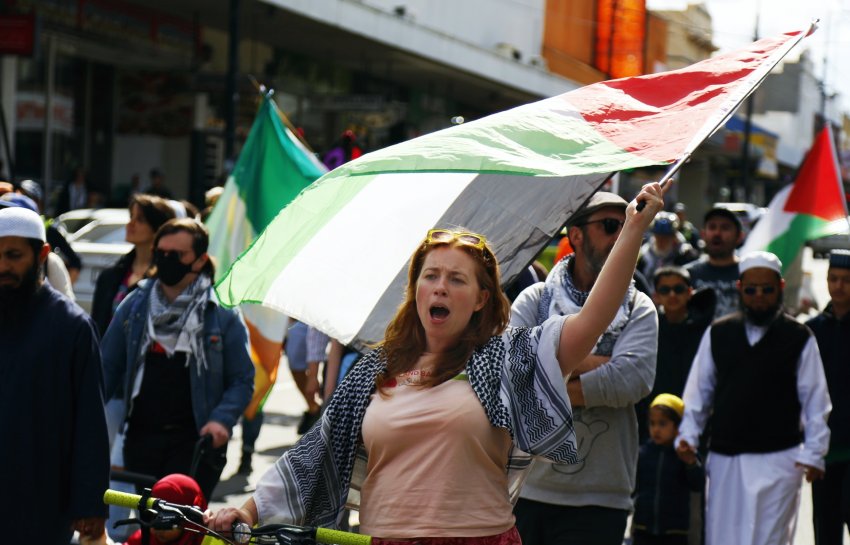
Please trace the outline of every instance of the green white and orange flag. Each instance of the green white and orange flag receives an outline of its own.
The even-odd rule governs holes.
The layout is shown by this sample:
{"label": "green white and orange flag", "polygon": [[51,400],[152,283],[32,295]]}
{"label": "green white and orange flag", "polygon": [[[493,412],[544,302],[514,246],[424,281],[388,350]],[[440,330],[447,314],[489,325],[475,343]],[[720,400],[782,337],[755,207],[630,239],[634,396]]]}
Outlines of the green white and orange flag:
{"label": "green white and orange flag", "polygon": [[765,250],[777,254],[783,265],[783,273],[787,271],[807,241],[828,235],[848,232],[848,216],[840,170],[831,129],[828,124],[820,132],[801,166],[793,183],[780,190],[770,203],[766,214],[762,217],[748,236],[741,250],[742,255],[748,251]]}
{"label": "green white and orange flag", "polygon": [[[278,213],[306,187],[327,171],[323,165],[282,122],[282,115],[268,94],[263,100],[245,144],[220,197],[207,221],[210,234],[209,252],[216,260],[218,278],[223,276],[235,259],[248,248]],[[241,307],[250,333],[252,353],[256,371],[254,396],[245,413],[249,418],[253,417],[275,382],[282,343],[288,318],[280,311],[258,305],[245,304]]]}
{"label": "green white and orange flag", "polygon": [[730,116],[771,70],[808,32],[802,31],[762,40],[743,50],[722,55],[676,71],[603,82],[428,135],[362,156],[324,175],[283,210],[215,288],[224,304],[254,302],[273,307],[312,325],[344,343],[362,346],[383,339],[384,329],[402,300],[409,258],[430,228],[460,226],[486,236],[499,261],[506,283],[522,271],[568,219],[613,172],[626,169],[673,164],[689,154]]}

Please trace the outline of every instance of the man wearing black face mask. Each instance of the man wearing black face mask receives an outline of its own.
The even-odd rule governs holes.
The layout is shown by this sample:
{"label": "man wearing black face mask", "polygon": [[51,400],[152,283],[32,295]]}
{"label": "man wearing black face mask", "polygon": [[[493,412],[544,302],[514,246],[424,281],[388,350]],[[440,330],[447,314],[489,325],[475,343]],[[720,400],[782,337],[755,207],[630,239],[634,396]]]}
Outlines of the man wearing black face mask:
{"label": "man wearing black face mask", "polygon": [[706,520],[706,544],[737,543],[763,544],[792,542],[803,476],[810,482],[823,477],[824,461],[830,434],[826,424],[831,405],[822,364],[815,337],[809,329],[782,311],[782,291],[784,287],[780,260],[769,252],[751,252],[740,260],[738,288],[743,310],[716,320],[702,338],[684,392],[685,412],[679,431],[677,450],[681,455],[694,450],[710,413],[712,422],[707,469],[709,478]]}
{"label": "man wearing black face mask", "polygon": [[226,461],[226,446],[236,422],[252,397],[254,369],[250,359],[246,328],[237,312],[219,306],[212,290],[213,265],[207,254],[208,234],[201,224],[191,219],[173,219],[162,225],[155,235],[153,258],[155,277],[152,281],[144,281],[120,305],[103,339],[103,355],[107,396],[123,385],[126,406],[124,456],[126,469],[160,478],[171,473],[191,474],[195,446],[201,436],[212,435],[212,450],[201,458],[193,475],[207,498],[211,496]]}
{"label": "man wearing black face mask", "polygon": [[11,542],[32,542],[32,528],[38,528],[39,542],[52,544],[69,543],[74,528],[90,539],[103,533],[106,508],[102,502],[103,489],[108,486],[109,464],[108,442],[103,404],[100,354],[95,326],[79,307],[44,282],[42,271],[50,250],[41,218],[33,211],[22,208],[0,208],[0,372],[0,425],[3,431],[3,447],[0,452],[0,512],[15,513],[15,523],[4,528],[4,540]]}

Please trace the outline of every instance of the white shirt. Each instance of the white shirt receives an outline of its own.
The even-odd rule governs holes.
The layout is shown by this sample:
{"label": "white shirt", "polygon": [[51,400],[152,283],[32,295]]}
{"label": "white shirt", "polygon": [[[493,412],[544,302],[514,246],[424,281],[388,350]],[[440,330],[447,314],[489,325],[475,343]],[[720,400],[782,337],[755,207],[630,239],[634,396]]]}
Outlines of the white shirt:
{"label": "white shirt", "polygon": [[[824,470],[824,457],[828,451],[830,432],[827,426],[827,419],[832,408],[820,355],[815,337],[811,334],[800,354],[797,364],[797,392],[801,407],[801,416],[805,439],[795,461]],[[711,328],[707,328],[703,336],[687,381],[683,397],[685,411],[676,444],[683,440],[696,447],[712,408],[717,378],[716,369],[711,347]],[[752,346],[763,337],[767,330],[767,326],[756,326],[745,320],[745,328],[748,341]]]}

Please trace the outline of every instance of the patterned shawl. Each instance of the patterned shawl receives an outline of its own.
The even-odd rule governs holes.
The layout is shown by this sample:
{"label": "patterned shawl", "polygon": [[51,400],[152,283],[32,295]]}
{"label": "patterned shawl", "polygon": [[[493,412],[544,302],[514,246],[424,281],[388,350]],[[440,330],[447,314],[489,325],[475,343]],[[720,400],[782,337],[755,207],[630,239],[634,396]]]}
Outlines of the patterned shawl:
{"label": "patterned shawl", "polygon": [[[539,302],[537,323],[541,324],[552,316],[576,314],[586,302],[589,293],[575,287],[569,269],[569,265],[574,258],[574,254],[570,254],[555,265],[545,280],[545,285]],[[597,355],[610,356],[613,352],[613,347],[621,332],[629,322],[637,291],[633,281],[632,282],[612,322],[600,338],[592,353]]]}
{"label": "patterned shawl", "polygon": [[[475,351],[467,364],[466,373],[471,386],[492,425],[505,429],[510,433],[515,449],[506,468],[512,494],[518,491],[518,482],[530,462],[530,455],[515,456],[516,450],[546,457],[559,463],[576,463],[578,459],[571,410],[562,373],[555,357],[559,337],[564,318],[557,317],[538,328],[510,328]],[[278,522],[319,526],[337,526],[348,500],[359,501],[359,481],[365,474],[365,457],[362,451],[361,426],[378,374],[386,369],[386,356],[380,348],[363,357],[351,370],[335,393],[323,414],[320,425],[315,426],[262,477],[254,497],[263,523]]]}

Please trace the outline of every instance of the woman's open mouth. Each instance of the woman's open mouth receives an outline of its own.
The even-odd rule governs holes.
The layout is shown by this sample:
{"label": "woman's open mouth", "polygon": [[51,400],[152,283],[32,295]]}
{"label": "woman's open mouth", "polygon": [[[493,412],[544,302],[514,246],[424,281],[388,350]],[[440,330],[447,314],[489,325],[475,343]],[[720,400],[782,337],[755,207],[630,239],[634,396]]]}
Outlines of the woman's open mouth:
{"label": "woman's open mouth", "polygon": [[439,323],[445,321],[448,317],[450,313],[449,309],[443,306],[439,305],[434,305],[430,307],[429,311],[432,321]]}

